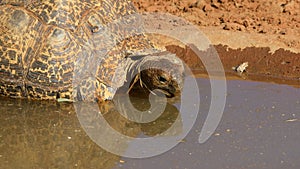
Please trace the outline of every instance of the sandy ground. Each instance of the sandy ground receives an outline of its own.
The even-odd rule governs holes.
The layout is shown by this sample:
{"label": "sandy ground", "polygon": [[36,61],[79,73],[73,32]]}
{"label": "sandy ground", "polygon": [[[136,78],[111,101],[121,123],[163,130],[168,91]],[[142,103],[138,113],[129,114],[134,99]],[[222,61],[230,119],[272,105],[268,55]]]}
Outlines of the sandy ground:
{"label": "sandy ground", "polygon": [[[224,66],[225,71],[229,74],[233,73],[231,68],[245,62],[249,62],[249,66],[247,70],[248,78],[258,80],[268,80],[281,79],[279,83],[299,83],[300,77],[300,0],[249,0],[245,1],[241,0],[134,0],[134,3],[140,12],[145,12],[168,13],[178,16],[195,25],[200,29],[211,42],[218,53]],[[176,53],[186,61],[189,66],[193,69],[199,70],[203,69],[203,65],[191,50],[189,46],[184,46],[173,43],[165,43],[167,49]],[[163,42],[170,42],[164,39]],[[176,25],[172,25],[176,30]]]}

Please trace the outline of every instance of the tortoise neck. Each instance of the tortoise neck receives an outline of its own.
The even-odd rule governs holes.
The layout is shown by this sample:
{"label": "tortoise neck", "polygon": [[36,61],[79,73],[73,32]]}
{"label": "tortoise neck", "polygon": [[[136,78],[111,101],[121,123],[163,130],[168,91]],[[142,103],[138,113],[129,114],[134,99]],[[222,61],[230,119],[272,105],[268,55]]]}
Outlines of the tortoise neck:
{"label": "tortoise neck", "polygon": [[[126,76],[126,80],[132,80],[139,72],[141,64],[144,58],[144,56],[134,56],[126,58],[126,61],[124,67],[125,72],[127,72]],[[136,57],[137,59],[134,58]]]}

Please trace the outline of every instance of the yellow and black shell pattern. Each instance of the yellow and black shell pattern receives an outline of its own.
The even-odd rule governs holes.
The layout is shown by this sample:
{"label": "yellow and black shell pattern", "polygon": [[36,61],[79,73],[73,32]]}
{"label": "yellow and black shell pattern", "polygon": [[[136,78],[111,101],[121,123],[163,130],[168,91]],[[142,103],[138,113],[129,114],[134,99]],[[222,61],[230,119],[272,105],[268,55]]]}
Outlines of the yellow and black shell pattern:
{"label": "yellow and black shell pattern", "polygon": [[[133,51],[151,47],[151,44],[146,40],[142,41],[140,35],[124,41],[124,36],[119,35],[124,31],[121,27],[125,27],[132,24],[132,19],[125,18],[136,13],[134,6],[127,0],[26,0],[0,0],[0,95],[15,97],[41,99],[51,99],[64,98],[71,99],[81,97],[85,99],[93,98],[94,94],[89,94],[88,89],[93,88],[99,90],[97,96],[107,98],[100,92],[105,91],[107,86],[116,88],[122,85],[122,80],[115,76],[116,70],[122,60],[125,56],[124,50]],[[127,29],[126,31],[138,32],[139,28],[135,27],[134,29]],[[109,91],[104,94],[109,95]]]}

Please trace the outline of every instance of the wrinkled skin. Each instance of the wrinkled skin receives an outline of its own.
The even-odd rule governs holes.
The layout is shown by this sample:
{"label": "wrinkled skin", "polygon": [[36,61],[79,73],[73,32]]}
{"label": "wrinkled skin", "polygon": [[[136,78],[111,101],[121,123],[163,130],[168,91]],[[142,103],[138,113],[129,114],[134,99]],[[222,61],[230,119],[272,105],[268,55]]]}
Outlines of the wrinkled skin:
{"label": "wrinkled skin", "polygon": [[182,86],[175,80],[173,78],[169,73],[162,70],[154,69],[149,69],[141,72],[141,81],[143,81],[143,85],[146,85],[148,89],[152,91],[156,89],[159,89],[155,91],[157,92],[161,92],[161,93],[166,95],[169,98],[174,97],[176,93],[180,92]]}
{"label": "wrinkled skin", "polygon": [[145,57],[144,59],[136,63],[137,74],[132,83],[137,85],[146,91],[150,92],[153,94],[162,94],[169,98],[179,95],[181,91],[183,86],[184,76],[184,67],[182,61],[178,59],[176,55],[169,53],[164,52],[159,54]]}

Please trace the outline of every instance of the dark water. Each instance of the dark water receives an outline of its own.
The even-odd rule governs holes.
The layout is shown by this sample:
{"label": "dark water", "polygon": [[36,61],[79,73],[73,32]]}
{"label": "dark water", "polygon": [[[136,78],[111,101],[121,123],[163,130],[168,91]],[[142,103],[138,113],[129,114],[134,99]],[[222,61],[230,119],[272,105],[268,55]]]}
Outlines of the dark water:
{"label": "dark water", "polygon": [[[266,83],[243,81],[227,81],[228,86],[226,105],[222,119],[216,130],[210,139],[202,144],[198,144],[198,138],[206,117],[210,102],[210,87],[208,79],[198,79],[201,100],[200,109],[196,122],[184,140],[180,141],[178,145],[169,151],[157,156],[141,159],[136,159],[121,157],[108,152],[97,145],[85,132],[86,128],[82,127],[77,115],[73,104],[65,103],[45,102],[0,98],[0,169],[45,168],[74,168],[117,169],[122,168],[131,169],[185,169],[218,169],[222,168],[237,169],[300,169],[300,88]],[[163,115],[151,123],[139,124],[128,120],[119,114],[113,103],[99,106],[103,116],[113,129],[132,137],[151,137],[161,133],[170,127],[180,115],[178,104],[168,105]],[[143,102],[138,102],[136,107],[146,110],[149,105]],[[174,134],[182,132],[179,124]],[[122,149],[127,150],[125,145]]]}

